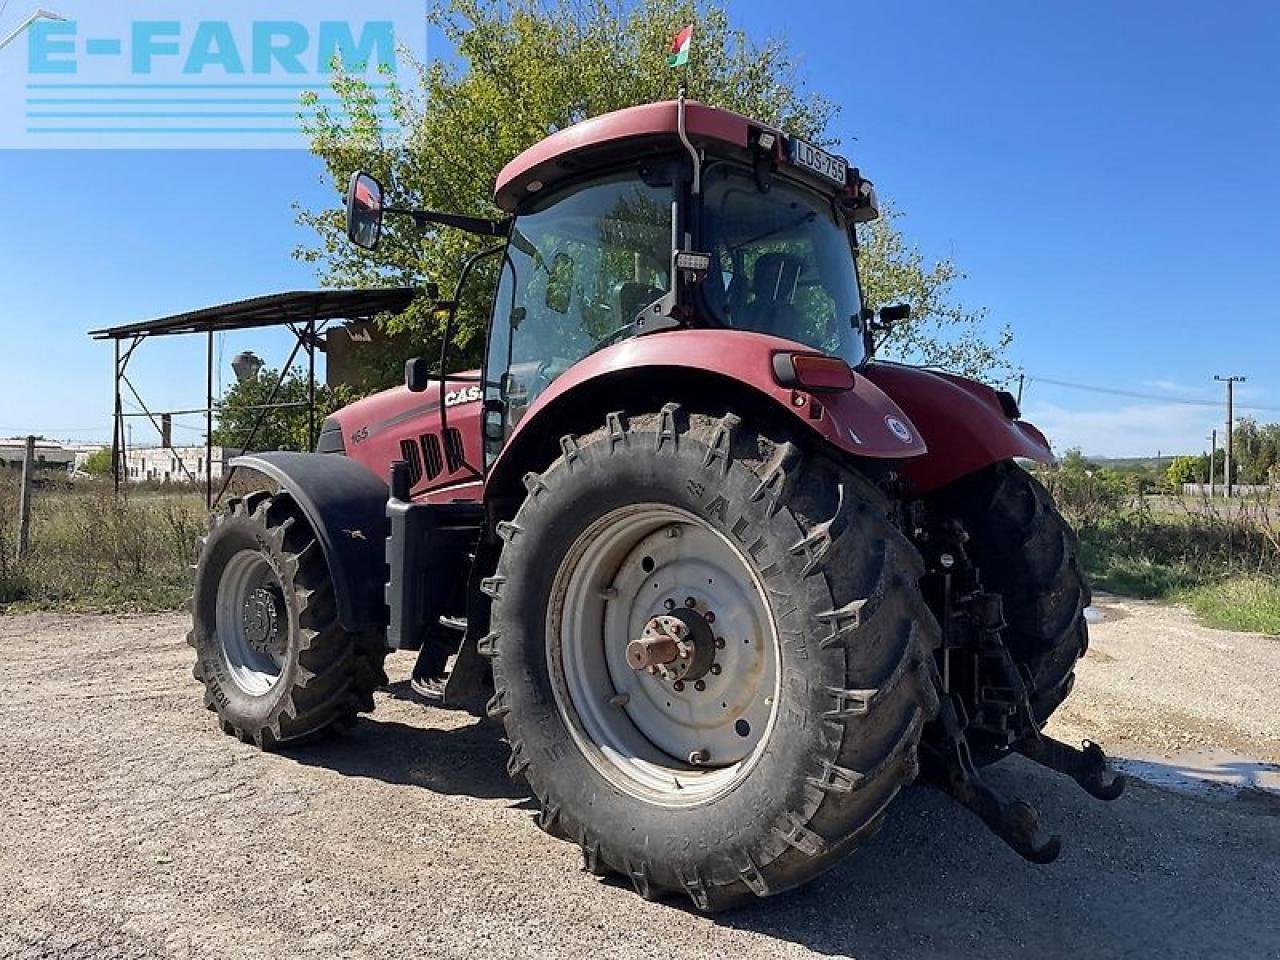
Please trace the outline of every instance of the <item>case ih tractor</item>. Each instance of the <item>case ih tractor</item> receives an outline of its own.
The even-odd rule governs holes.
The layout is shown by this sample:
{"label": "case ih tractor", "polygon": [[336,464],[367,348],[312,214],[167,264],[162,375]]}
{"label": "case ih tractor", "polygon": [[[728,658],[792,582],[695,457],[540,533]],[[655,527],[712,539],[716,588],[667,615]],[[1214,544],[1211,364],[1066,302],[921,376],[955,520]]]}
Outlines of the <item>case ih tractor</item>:
{"label": "case ih tractor", "polygon": [[873,185],[845,161],[771,126],[680,98],[603,115],[551,135],[510,162],[495,183],[499,221],[386,206],[377,180],[357,173],[348,198],[349,237],[366,248],[377,244],[385,213],[411,216],[422,229],[462,229],[494,240],[465,266],[451,309],[471,297],[484,260],[494,264],[484,369],[431,377],[425,359],[409,360],[405,386],[355,403],[326,420],[317,452],[247,455],[235,464],[269,478],[273,489],[234,500],[214,520],[196,570],[191,641],[199,653],[196,673],[224,731],[268,750],[349,725],[373,706],[389,650],[417,651],[414,687],[440,704],[500,718],[510,747],[509,771],[537,795],[542,829],[579,845],[589,871],[626,876],[644,897],[681,893],[707,911],[796,887],[830,866],[874,832],[897,793],[919,777],[952,795],[1028,860],[1051,861],[1060,849],[1029,804],[1004,797],[983,779],[983,767],[1015,751],[1067,775],[1102,800],[1123,789],[1096,744],[1074,749],[1039,732],[1072,688],[1074,663],[1086,650],[1089,589],[1079,569],[1077,541],[1041,485],[1015,461],[1050,461],[1049,445],[1008,394],[948,373],[874,361],[874,338],[907,310],[868,310],[859,288],[856,225],[878,216]]}

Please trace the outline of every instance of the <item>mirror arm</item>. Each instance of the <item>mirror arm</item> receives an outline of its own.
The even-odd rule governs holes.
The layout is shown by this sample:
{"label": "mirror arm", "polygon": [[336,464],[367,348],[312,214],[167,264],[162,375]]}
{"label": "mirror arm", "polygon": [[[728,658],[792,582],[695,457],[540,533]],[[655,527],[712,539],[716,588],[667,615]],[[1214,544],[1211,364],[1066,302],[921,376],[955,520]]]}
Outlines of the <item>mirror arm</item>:
{"label": "mirror arm", "polygon": [[506,237],[509,233],[513,218],[507,218],[496,220],[432,211],[397,208],[386,208],[384,212],[390,214],[406,215],[412,218],[419,229],[425,229],[432,225],[447,226],[480,236]]}
{"label": "mirror arm", "polygon": [[447,362],[458,308],[462,301],[463,290],[470,274],[476,265],[484,259],[505,252],[507,245],[501,244],[481,251],[471,256],[464,264],[460,272],[443,334],[439,363],[439,379],[438,406],[440,417],[442,439],[447,436],[448,418],[446,399],[447,385]]}

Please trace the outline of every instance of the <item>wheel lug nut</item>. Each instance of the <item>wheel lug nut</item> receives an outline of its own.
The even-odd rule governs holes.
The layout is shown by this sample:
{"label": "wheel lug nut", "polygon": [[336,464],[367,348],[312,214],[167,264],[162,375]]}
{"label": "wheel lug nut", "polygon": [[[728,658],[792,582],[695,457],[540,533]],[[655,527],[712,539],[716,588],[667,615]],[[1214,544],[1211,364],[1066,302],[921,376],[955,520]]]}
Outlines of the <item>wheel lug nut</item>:
{"label": "wheel lug nut", "polygon": [[696,607],[697,603],[695,598],[690,596],[685,599],[685,606],[688,608],[692,608]]}
{"label": "wheel lug nut", "polygon": [[718,649],[723,649],[726,644],[724,638],[717,636],[715,640],[715,647]]}
{"label": "wheel lug nut", "polygon": [[666,534],[667,538],[674,539],[679,537],[680,531],[678,527],[673,526],[666,529]]}
{"label": "wheel lug nut", "polygon": [[709,610],[704,616],[704,617],[708,624],[715,623],[716,617],[714,612]]}
{"label": "wheel lug nut", "polygon": [[690,753],[688,757],[688,762],[694,766],[706,764],[710,760],[709,753],[705,748],[701,748]]}
{"label": "wheel lug nut", "polygon": [[673,687],[676,692],[681,692],[684,690],[685,686],[684,682],[680,680],[674,681]]}
{"label": "wheel lug nut", "polygon": [[721,665],[717,664],[712,664],[710,668],[710,672],[714,675],[718,676],[722,673],[722,669]]}
{"label": "wheel lug nut", "polygon": [[664,603],[664,607],[669,611],[675,609],[676,605],[675,600],[668,598]]}
{"label": "wheel lug nut", "polygon": [[706,686],[705,681],[700,679],[695,682],[695,690],[700,692],[705,690]]}

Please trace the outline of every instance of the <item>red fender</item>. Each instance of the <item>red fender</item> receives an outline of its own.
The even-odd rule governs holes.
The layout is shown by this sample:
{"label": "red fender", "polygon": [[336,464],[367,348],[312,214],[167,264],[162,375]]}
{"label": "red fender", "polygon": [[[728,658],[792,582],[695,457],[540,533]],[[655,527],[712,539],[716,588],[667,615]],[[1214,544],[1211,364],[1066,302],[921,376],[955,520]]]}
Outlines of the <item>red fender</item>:
{"label": "red fender", "polygon": [[928,446],[928,454],[904,465],[901,471],[917,496],[927,494],[994,463],[1014,458],[1022,458],[1049,464],[1055,460],[1045,436],[1032,424],[1008,417],[994,388],[956,375],[888,363],[872,363],[861,372],[902,408],[921,431]]}
{"label": "red fender", "polygon": [[504,475],[507,455],[522,445],[517,441],[540,419],[540,415],[587,384],[615,374],[628,374],[644,368],[687,369],[736,381],[775,401],[805,426],[841,450],[861,457],[896,460],[925,455],[927,447],[906,413],[875,384],[863,376],[856,376],[854,388],[844,392],[812,394],[779,385],[773,371],[773,357],[778,353],[817,353],[792,341],[753,332],[686,328],[630,339],[587,357],[558,378],[540,395],[521,420],[494,465],[489,477]]}

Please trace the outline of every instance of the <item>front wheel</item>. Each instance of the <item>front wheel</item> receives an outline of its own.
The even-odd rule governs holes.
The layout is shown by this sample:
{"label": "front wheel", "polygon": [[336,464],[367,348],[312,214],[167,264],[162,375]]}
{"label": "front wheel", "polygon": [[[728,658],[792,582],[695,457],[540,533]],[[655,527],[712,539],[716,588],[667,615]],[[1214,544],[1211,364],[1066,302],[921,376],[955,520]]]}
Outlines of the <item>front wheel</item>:
{"label": "front wheel", "polygon": [[543,474],[525,477],[529,493],[515,518],[498,529],[505,542],[496,575],[484,584],[493,601],[492,631],[480,645],[494,660],[495,693],[489,712],[503,718],[511,748],[510,772],[525,776],[541,803],[541,826],[580,845],[589,870],[626,875],[645,897],[682,891],[703,911],[796,887],[829,866],[876,826],[880,812],[916,774],[920,731],[937,709],[928,663],[939,632],[919,593],[920,557],[888,520],[884,500],[864,479],[817,456],[806,458],[785,437],[749,427],[733,414],[687,414],[670,404],[657,413],[611,414],[604,427],[583,438],[564,437],[562,455]]}
{"label": "front wheel", "polygon": [[358,712],[373,710],[373,690],[388,681],[382,667],[388,649],[377,632],[350,633],[339,624],[330,574],[315,536],[287,492],[273,495],[263,491],[230,501],[224,511],[214,516],[195,571],[195,588],[191,603],[193,623],[187,640],[198,652],[193,676],[205,685],[205,705],[217,714],[223,731],[265,749],[284,743],[301,741],[354,722]]}

